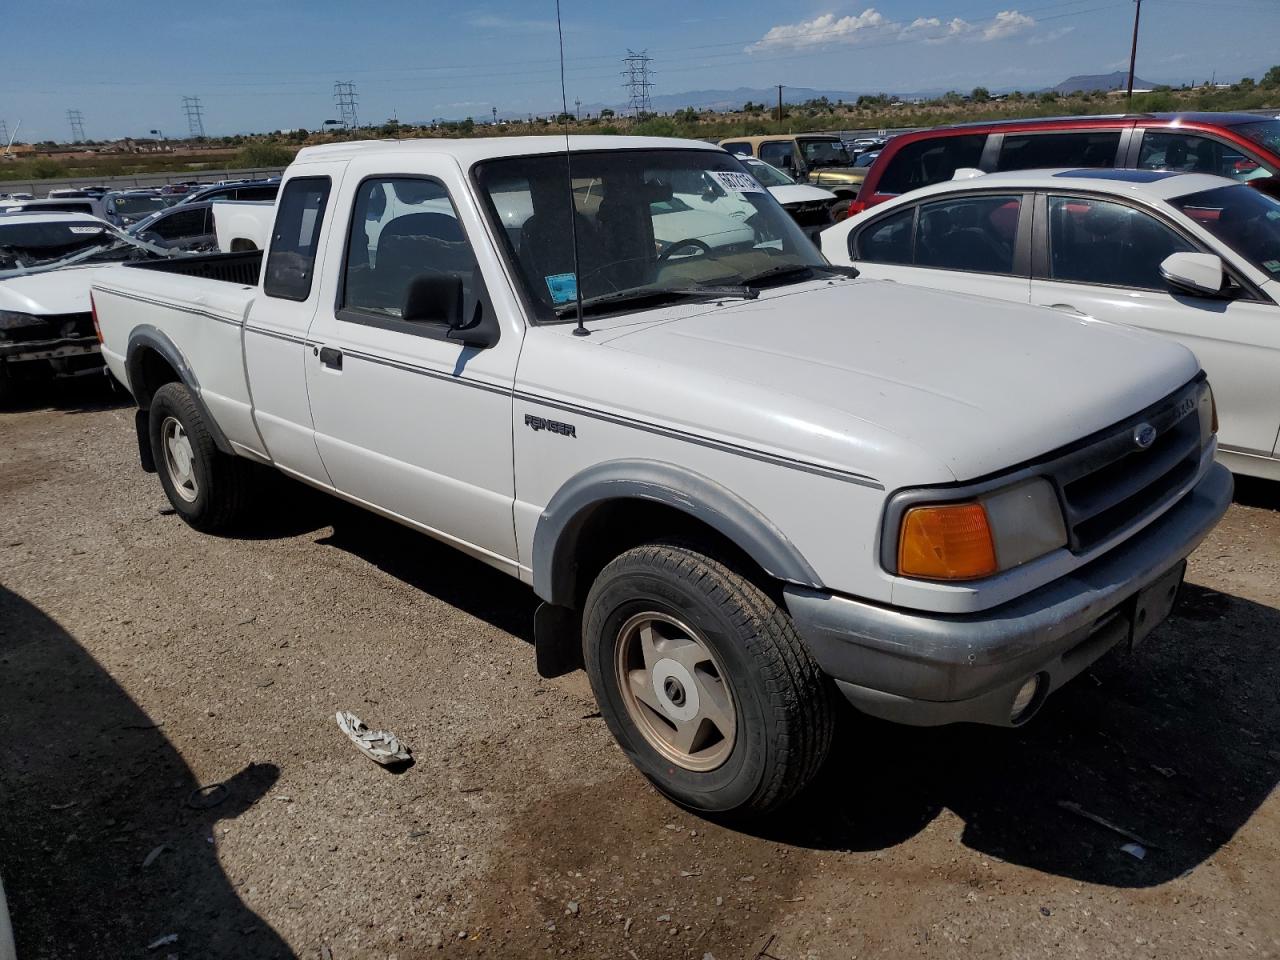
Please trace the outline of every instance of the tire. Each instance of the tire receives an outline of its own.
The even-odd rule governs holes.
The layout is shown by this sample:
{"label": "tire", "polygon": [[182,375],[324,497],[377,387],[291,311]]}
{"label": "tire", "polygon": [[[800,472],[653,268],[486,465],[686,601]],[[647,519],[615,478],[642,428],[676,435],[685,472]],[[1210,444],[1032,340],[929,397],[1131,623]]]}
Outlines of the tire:
{"label": "tire", "polygon": [[832,688],[801,642],[788,615],[757,585],[717,560],[679,543],[659,543],[631,549],[608,564],[595,580],[585,603],[583,633],[585,666],[599,707],[615,739],[636,767],[662,792],[682,805],[707,813],[755,817],[775,811],[805,787],[819,771],[830,745],[833,726]]}
{"label": "tire", "polygon": [[217,449],[206,421],[189,389],[183,383],[164,384],[154,395],[149,412],[149,438],[159,478],[172,507],[192,528],[209,533],[223,532],[234,526],[244,514],[249,503],[249,465],[239,458],[225,454]]}

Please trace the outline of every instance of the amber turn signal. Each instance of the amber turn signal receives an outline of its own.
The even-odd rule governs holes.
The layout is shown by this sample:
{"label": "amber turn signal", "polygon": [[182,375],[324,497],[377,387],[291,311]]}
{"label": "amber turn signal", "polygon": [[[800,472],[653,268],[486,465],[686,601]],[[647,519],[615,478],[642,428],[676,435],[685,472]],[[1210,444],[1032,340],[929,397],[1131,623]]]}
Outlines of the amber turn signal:
{"label": "amber turn signal", "polygon": [[902,521],[898,558],[899,573],[904,576],[945,580],[966,580],[989,576],[998,570],[993,540],[986,512],[982,505],[975,503],[913,507],[907,511]]}

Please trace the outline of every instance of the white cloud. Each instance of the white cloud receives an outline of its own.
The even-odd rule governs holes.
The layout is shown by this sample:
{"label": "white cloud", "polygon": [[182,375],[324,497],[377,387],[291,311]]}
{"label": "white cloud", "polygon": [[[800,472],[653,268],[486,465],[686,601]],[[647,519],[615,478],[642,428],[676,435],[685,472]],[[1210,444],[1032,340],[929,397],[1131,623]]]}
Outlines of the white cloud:
{"label": "white cloud", "polygon": [[1036,23],[1035,19],[1015,10],[1008,10],[997,13],[992,23],[985,28],[982,35],[984,40],[992,40],[1003,39],[1015,35],[1033,27]]}
{"label": "white cloud", "polygon": [[886,39],[916,40],[932,44],[961,40],[988,42],[1003,39],[1019,34],[1035,26],[1035,19],[1016,10],[1000,11],[990,22],[973,23],[957,17],[945,22],[937,17],[918,17],[908,22],[890,21],[874,8],[867,8],[861,14],[838,17],[833,13],[822,14],[810,20],[775,26],[769,29],[760,40],[746,47],[746,52],[751,53],[783,49],[799,49],[828,44],[856,44],[873,38]]}
{"label": "white cloud", "polygon": [[1041,45],[1051,43],[1063,38],[1076,30],[1074,26],[1067,26],[1050,31],[1047,33],[1034,36],[1027,42],[1031,45]]}
{"label": "white cloud", "polygon": [[747,53],[779,48],[798,48],[831,42],[855,42],[868,31],[874,31],[887,23],[884,17],[872,7],[855,16],[838,17],[831,13],[820,15],[812,20],[772,27],[761,39],[746,48]]}

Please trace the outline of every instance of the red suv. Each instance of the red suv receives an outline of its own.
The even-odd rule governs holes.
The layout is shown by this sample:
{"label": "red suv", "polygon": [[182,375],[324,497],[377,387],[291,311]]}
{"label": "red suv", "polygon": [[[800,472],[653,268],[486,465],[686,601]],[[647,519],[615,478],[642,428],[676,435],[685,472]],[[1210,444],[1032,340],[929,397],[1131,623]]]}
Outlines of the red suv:
{"label": "red suv", "polygon": [[952,178],[959,168],[974,168],[987,172],[1039,168],[1129,168],[1211,173],[1264,187],[1269,193],[1280,194],[1280,120],[1242,113],[1169,113],[1002,121],[948,126],[891,138],[871,167],[849,212],[850,216],[902,193]]}

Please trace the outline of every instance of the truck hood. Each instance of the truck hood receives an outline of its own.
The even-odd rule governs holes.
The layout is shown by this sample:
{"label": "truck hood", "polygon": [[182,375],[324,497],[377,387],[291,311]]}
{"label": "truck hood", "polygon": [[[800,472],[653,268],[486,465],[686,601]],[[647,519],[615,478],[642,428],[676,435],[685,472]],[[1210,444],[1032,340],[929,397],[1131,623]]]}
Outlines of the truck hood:
{"label": "truck hood", "polygon": [[103,264],[88,264],[0,280],[0,310],[13,311],[40,316],[90,312],[89,294],[94,271],[104,269]]}
{"label": "truck hood", "polygon": [[600,330],[605,347],[679,367],[674,380],[691,384],[689,396],[672,395],[669,417],[714,434],[731,436],[875,477],[887,486],[979,478],[1033,459],[1108,426],[1161,399],[1197,374],[1200,365],[1190,351],[1175,342],[1135,329],[1037,307],[870,280],[816,282],[764,292],[756,301],[730,302],[671,320]]}

